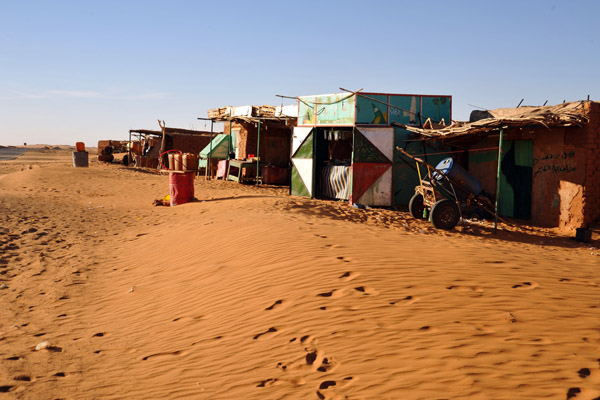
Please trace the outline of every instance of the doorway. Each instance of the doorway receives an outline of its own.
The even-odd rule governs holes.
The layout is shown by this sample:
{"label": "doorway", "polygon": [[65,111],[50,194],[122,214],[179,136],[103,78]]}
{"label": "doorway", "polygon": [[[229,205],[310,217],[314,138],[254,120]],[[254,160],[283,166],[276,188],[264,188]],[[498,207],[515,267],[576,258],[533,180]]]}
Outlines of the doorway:
{"label": "doorway", "polygon": [[500,178],[499,210],[499,214],[509,217],[526,220],[531,219],[531,214],[533,163],[533,140],[510,140],[503,143]]}

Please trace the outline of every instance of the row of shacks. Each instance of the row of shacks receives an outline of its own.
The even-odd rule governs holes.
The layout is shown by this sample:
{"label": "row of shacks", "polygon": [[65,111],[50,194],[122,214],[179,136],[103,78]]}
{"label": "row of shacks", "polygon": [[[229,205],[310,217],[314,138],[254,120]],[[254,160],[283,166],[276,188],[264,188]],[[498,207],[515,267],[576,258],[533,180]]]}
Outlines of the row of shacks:
{"label": "row of shacks", "polygon": [[158,159],[161,154],[171,148],[200,155],[200,168],[224,178],[231,177],[231,168],[239,168],[238,178],[244,174],[257,183],[289,183],[291,195],[331,199],[372,206],[390,207],[407,206],[419,182],[416,163],[401,154],[401,149],[434,165],[449,156],[481,182],[484,190],[494,201],[499,180],[498,205],[500,215],[523,220],[542,226],[557,226],[568,232],[591,224],[599,218],[600,195],[600,103],[586,101],[550,106],[474,111],[469,122],[452,122],[452,96],[369,93],[360,91],[355,93],[303,96],[297,98],[297,105],[284,107],[266,106],[223,107],[207,111],[209,120],[224,123],[224,133],[165,128],[161,130],[130,130],[130,142],[139,143],[130,147],[129,161],[139,166],[154,168],[167,162]]}

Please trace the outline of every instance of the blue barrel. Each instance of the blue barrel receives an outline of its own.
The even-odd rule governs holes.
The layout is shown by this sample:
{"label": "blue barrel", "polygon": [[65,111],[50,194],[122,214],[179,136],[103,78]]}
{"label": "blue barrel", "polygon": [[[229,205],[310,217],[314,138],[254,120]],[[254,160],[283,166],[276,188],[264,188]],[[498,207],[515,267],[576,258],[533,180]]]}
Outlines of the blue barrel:
{"label": "blue barrel", "polygon": [[[479,195],[482,189],[482,184],[480,181],[470,174],[450,157],[449,157],[439,162],[436,169],[442,172],[452,180],[456,182],[476,196]],[[446,181],[441,174],[434,172],[433,174],[433,178],[443,184]]]}

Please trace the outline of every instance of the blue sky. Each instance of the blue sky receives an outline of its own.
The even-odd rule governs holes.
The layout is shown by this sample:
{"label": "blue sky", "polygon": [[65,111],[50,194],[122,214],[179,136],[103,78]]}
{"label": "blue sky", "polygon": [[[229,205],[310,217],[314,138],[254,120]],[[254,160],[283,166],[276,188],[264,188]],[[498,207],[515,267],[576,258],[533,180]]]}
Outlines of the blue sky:
{"label": "blue sky", "polygon": [[600,1],[591,1],[333,1],[305,2],[243,1],[32,1],[0,0],[0,144],[18,145],[23,143],[72,144],[79,140],[93,146],[99,139],[125,139],[132,128],[158,129],[157,119],[165,120],[168,126],[205,129],[197,117],[206,117],[207,109],[228,105],[282,104],[276,94],[292,96],[339,92],[339,88],[380,92],[453,95],[453,118],[465,120],[473,108],[469,104],[486,108],[515,107],[523,97],[523,104],[538,105],[585,99],[589,93],[593,100],[600,100]]}

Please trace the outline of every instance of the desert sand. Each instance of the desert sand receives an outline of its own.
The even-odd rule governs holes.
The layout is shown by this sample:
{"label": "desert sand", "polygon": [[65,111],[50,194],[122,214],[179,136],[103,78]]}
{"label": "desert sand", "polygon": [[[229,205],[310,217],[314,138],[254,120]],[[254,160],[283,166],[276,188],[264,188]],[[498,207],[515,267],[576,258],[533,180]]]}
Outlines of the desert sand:
{"label": "desert sand", "polygon": [[489,222],[473,222],[449,232],[436,231],[429,223],[412,219],[407,212],[353,209],[346,204],[288,196],[286,188],[262,187],[196,179],[196,201],[175,207],[154,207],[151,202],[168,194],[168,177],[95,162],[88,168],[73,168],[69,150],[30,149],[22,156],[0,164],[0,399],[578,399],[600,399],[600,254],[597,230],[591,243],[581,244],[545,228],[505,226],[494,236]]}

